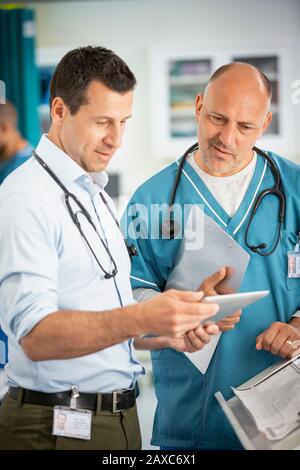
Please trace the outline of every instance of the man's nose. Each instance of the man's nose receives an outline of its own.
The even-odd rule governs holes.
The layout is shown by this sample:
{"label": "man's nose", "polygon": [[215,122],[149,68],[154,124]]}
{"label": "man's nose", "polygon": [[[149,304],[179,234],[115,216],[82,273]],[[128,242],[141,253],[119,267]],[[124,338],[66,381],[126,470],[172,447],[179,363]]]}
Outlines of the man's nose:
{"label": "man's nose", "polygon": [[122,131],[121,126],[116,124],[110,127],[107,135],[104,140],[106,144],[110,146],[115,148],[119,148],[121,145],[122,135]]}
{"label": "man's nose", "polygon": [[231,148],[235,145],[234,144],[236,133],[236,129],[233,123],[232,124],[228,124],[224,125],[220,133],[219,137],[221,142],[225,149],[226,148]]}

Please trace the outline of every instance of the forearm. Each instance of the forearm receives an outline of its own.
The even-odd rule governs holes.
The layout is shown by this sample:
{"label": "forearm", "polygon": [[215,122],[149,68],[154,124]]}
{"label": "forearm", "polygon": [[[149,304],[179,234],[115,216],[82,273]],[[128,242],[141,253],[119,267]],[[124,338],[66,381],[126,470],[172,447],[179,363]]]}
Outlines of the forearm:
{"label": "forearm", "polygon": [[27,356],[34,361],[38,361],[60,359],[68,359],[94,353],[98,351],[122,342],[132,337],[141,335],[145,333],[142,322],[143,315],[140,311],[141,307],[137,304],[122,308],[101,312],[59,311],[49,315],[36,325],[27,336],[25,336],[20,342]]}
{"label": "forearm", "polygon": [[[198,327],[201,321],[215,314],[218,308],[216,304],[207,304],[200,302],[204,293],[189,291],[185,292],[170,290],[140,304],[139,303],[126,307],[103,312],[91,312],[57,311],[43,318],[29,333],[19,341],[25,353],[31,360],[36,361],[59,359],[66,359],[90,354],[122,342],[130,338],[144,336],[148,334],[176,339],[183,338],[186,333]],[[157,344],[157,348],[162,346]]]}
{"label": "forearm", "polygon": [[160,349],[169,348],[171,347],[170,342],[170,338],[159,336],[160,337],[142,338],[135,338],[134,341],[134,345],[137,350],[156,350]]}

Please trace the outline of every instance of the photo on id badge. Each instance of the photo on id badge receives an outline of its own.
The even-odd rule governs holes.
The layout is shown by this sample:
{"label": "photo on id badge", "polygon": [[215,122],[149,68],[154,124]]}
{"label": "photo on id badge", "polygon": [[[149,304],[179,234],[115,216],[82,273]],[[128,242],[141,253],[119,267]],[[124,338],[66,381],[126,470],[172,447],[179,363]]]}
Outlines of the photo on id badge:
{"label": "photo on id badge", "polygon": [[58,411],[56,418],[56,425],[58,430],[62,431],[66,431],[67,429],[67,414],[63,411]]}

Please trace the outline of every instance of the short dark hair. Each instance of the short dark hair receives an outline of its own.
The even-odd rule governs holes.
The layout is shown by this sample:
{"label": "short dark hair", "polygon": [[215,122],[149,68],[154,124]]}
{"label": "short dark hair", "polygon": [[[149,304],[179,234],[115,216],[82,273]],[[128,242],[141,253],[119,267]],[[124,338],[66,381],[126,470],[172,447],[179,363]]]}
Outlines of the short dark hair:
{"label": "short dark hair", "polygon": [[[232,62],[227,64],[226,64],[219,67],[212,75],[209,81],[209,83],[213,82],[215,80],[226,72],[231,70],[232,69],[236,66],[242,64],[246,64],[243,62]],[[247,64],[254,68],[255,69],[264,86],[266,93],[268,98],[271,99],[272,95],[272,88],[269,80],[265,74],[258,68],[253,66],[252,64]]]}
{"label": "short dark hair", "polygon": [[54,72],[50,85],[50,109],[54,98],[58,96],[62,99],[69,109],[72,115],[76,114],[80,107],[87,102],[87,90],[92,81],[98,81],[114,91],[121,93],[125,93],[133,89],[136,83],[135,77],[125,62],[112,51],[102,47],[87,46],[78,48],[70,51],[61,59]]}

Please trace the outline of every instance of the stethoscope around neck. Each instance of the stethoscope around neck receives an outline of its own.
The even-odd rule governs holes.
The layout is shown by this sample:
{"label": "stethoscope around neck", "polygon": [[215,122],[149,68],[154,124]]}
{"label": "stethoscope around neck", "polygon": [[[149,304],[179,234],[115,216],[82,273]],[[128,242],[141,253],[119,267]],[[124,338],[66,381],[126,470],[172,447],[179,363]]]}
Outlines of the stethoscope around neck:
{"label": "stethoscope around neck", "polygon": [[[250,250],[262,256],[269,256],[274,252],[279,242],[282,227],[285,218],[286,202],[285,195],[282,188],[280,174],[276,164],[272,158],[264,151],[254,146],[253,149],[256,153],[262,156],[267,162],[272,172],[274,179],[274,185],[271,187],[262,191],[256,198],[251,211],[245,232],[245,244]],[[263,242],[258,245],[253,245],[249,243],[248,238],[249,230],[254,217],[264,198],[269,195],[273,195],[278,198],[279,202],[278,219],[278,225],[275,240],[272,247],[267,251],[261,251],[267,249],[267,244]],[[196,143],[189,147],[181,158],[178,167],[175,179],[171,190],[169,202],[168,215],[167,219],[163,221],[161,228],[161,234],[169,239],[174,239],[180,231],[180,226],[174,219],[174,214],[172,209],[175,202],[177,192],[183,170],[184,165],[188,156],[199,148],[198,143]]]}
{"label": "stethoscope around neck", "polygon": [[[66,188],[57,176],[39,155],[33,150],[33,156],[37,161],[63,191],[65,200],[66,206],[71,218],[87,244],[96,262],[104,274],[105,279],[109,279],[113,278],[117,275],[118,271],[116,263],[107,245],[100,235],[95,225],[89,212],[78,198]],[[111,272],[106,271],[97,257],[92,247],[82,229],[78,216],[78,214],[82,214],[93,228],[110,259],[112,264],[112,268]],[[112,211],[108,203],[103,194],[100,191],[99,194],[102,200],[117,226],[120,229],[119,223]],[[126,241],[123,237],[130,258],[137,255],[137,251],[134,245],[128,245]],[[71,201],[75,202],[79,209],[76,213],[72,208]]]}

